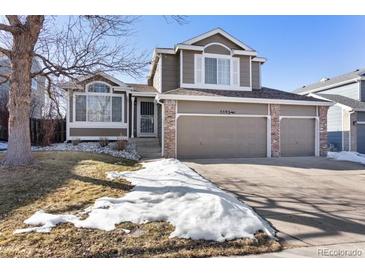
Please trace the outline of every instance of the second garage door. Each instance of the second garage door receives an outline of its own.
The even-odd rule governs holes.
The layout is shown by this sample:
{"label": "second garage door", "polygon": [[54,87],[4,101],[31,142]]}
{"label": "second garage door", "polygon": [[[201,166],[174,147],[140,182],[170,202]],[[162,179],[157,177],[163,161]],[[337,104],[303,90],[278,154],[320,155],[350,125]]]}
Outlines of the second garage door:
{"label": "second garage door", "polygon": [[282,118],[280,126],[280,138],[281,156],[287,157],[296,156],[315,156],[315,119],[308,119],[300,118],[302,119],[288,118]]}
{"label": "second garage door", "polygon": [[266,157],[267,149],[267,119],[264,117],[223,117],[201,116],[180,116],[177,122],[177,154],[178,158],[220,158],[243,157]]}

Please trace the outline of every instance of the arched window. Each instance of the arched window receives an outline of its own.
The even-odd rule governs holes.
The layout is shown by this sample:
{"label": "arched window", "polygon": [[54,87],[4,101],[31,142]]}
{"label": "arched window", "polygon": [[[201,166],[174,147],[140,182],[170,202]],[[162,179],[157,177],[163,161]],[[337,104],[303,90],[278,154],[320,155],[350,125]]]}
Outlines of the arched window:
{"label": "arched window", "polygon": [[110,86],[104,83],[103,83],[96,82],[89,85],[88,86],[88,92],[103,93],[110,93]]}

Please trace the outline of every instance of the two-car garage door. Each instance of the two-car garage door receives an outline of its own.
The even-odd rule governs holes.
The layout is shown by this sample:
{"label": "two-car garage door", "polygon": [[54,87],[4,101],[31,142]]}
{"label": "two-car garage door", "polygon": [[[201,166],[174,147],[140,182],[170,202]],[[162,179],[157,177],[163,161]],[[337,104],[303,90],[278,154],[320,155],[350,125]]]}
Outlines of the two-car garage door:
{"label": "two-car garage door", "polygon": [[226,117],[204,116],[180,116],[177,122],[177,150],[178,158],[216,158],[245,157],[266,157],[267,149],[267,117]]}
{"label": "two-car garage door", "polygon": [[[255,104],[239,104],[233,103],[229,104],[216,103],[178,102],[178,115],[176,127],[177,158],[233,158],[266,157],[271,151],[271,147],[270,140],[276,136],[271,130],[271,125],[268,121],[268,106]],[[285,157],[288,156],[314,156],[316,145],[316,118],[315,120],[316,111],[315,107],[297,106],[281,106],[280,111],[281,115],[280,124],[280,155]],[[222,110],[231,112],[227,115],[222,115]]]}

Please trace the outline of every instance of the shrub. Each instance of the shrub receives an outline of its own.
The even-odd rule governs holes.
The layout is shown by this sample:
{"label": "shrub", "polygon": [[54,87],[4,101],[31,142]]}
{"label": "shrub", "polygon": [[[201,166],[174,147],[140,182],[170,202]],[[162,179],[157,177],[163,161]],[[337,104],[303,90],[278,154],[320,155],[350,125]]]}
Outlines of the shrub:
{"label": "shrub", "polygon": [[107,138],[100,138],[99,141],[99,145],[102,147],[104,147],[108,146],[109,142]]}
{"label": "shrub", "polygon": [[72,145],[76,146],[80,143],[80,139],[73,139],[72,141]]}
{"label": "shrub", "polygon": [[121,151],[125,150],[126,146],[127,146],[128,142],[127,140],[119,139],[118,139],[116,143],[116,150]]}

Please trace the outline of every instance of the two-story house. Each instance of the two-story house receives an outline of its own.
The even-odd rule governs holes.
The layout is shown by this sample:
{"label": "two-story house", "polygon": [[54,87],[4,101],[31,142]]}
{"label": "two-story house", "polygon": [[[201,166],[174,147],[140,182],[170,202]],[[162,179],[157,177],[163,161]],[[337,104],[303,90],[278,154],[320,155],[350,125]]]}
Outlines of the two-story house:
{"label": "two-story house", "polygon": [[357,69],[357,70],[341,75],[330,78],[323,78],[318,82],[305,86],[294,91],[296,93],[311,96],[317,98],[331,101],[335,104],[328,109],[328,144],[333,150],[340,151],[356,151],[361,153],[365,153],[365,69]]}
{"label": "two-story house", "polygon": [[327,136],[326,123],[328,107],[333,103],[319,99],[286,92],[262,86],[261,67],[267,60],[259,56],[256,51],[220,28],[217,28],[176,45],[172,48],[155,48],[147,84],[127,84],[103,72],[80,79],[77,84],[70,82],[63,87],[68,92],[67,139],[96,140],[102,137],[110,139],[156,138],[160,140],[162,155],[166,157],[187,158],[267,157],[288,156],[317,156],[326,154]]}

